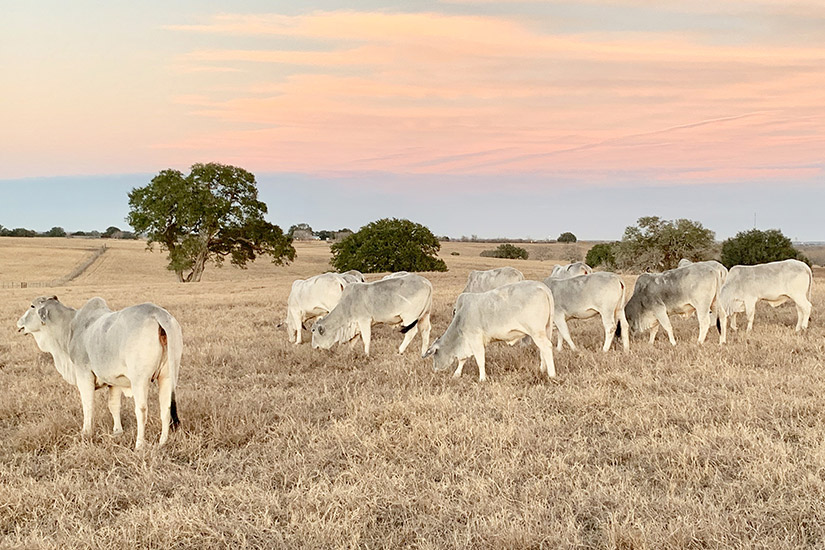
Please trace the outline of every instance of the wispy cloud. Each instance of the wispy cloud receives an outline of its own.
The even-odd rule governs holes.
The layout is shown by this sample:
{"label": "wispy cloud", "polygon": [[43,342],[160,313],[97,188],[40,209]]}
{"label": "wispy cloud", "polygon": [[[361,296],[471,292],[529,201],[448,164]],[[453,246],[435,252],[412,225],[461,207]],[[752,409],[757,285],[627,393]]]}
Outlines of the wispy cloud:
{"label": "wispy cloud", "polygon": [[[520,17],[450,15],[443,13],[365,13],[348,11],[311,13],[297,16],[223,14],[196,24],[167,26],[170,31],[209,35],[293,37],[297,41],[294,49],[195,49],[178,59],[179,64],[220,64],[255,74],[258,66],[273,66],[275,78],[250,80],[232,90],[222,89],[211,103],[192,102],[193,114],[231,123],[256,123],[269,127],[252,132],[218,133],[215,138],[255,151],[281,169],[300,171],[366,169],[413,173],[579,173],[587,181],[595,164],[601,173],[637,174],[667,179],[678,173],[690,180],[740,172],[755,175],[776,172],[751,168],[766,155],[777,155],[793,165],[808,165],[823,136],[825,110],[819,97],[825,79],[823,50],[807,46],[762,47],[749,43],[722,43],[701,33],[552,33],[539,23]],[[626,0],[637,7],[651,6],[650,2]],[[737,2],[722,0],[731,10]],[[263,154],[264,149],[288,154]]]}

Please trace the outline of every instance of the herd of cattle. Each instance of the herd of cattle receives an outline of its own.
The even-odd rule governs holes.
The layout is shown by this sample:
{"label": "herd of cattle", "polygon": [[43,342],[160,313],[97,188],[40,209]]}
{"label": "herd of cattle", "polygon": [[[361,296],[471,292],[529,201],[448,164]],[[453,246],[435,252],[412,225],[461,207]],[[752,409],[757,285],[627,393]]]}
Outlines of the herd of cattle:
{"label": "herd of cattle", "polygon": [[[553,326],[558,328],[557,349],[565,343],[576,350],[566,321],[600,316],[604,330],[603,351],[608,351],[617,335],[626,351],[629,347],[629,332],[649,332],[652,344],[660,326],[666,331],[671,344],[676,344],[668,314],[697,315],[699,326],[698,342],[703,343],[714,318],[720,333],[720,343],[726,343],[728,317],[736,330],[736,313],[745,312],[748,322],[747,331],[752,331],[756,302],[764,300],[774,307],[792,299],[798,311],[797,332],[807,328],[811,310],[812,271],[807,265],[794,259],[753,266],[736,266],[728,270],[717,261],[691,262],[683,259],[675,270],[639,275],[629,301],[623,280],[612,272],[595,272],[582,262],[556,267],[544,282],[525,280],[523,274],[512,267],[470,272],[466,286],[455,302],[452,319],[445,332],[429,346],[433,289],[429,280],[414,273],[398,272],[368,283],[360,272],[326,273],[294,282],[288,298],[286,322],[289,340],[300,345],[305,324],[314,319],[311,329],[312,348],[329,349],[336,344],[348,342],[354,345],[359,334],[369,356],[372,324],[400,324],[404,337],[398,351],[402,354],[420,332],[422,358],[432,357],[435,370],[445,370],[458,363],[453,376],[460,376],[466,360],[475,357],[481,381],[486,379],[485,346],[495,340],[514,344],[529,337],[540,350],[540,372],[556,376],[551,339]],[[178,426],[175,392],[182,351],[181,327],[167,311],[153,304],[143,304],[116,311],[110,310],[102,298],[92,298],[79,311],[66,306],[54,296],[36,298],[17,323],[18,331],[32,334],[40,349],[52,355],[58,372],[79,390],[83,409],[83,435],[92,434],[94,389],[107,387],[114,434],[122,432],[120,413],[121,394],[134,397],[137,424],[136,449],[144,445],[149,383],[158,380],[162,428],[161,445],[168,439],[169,429]]]}

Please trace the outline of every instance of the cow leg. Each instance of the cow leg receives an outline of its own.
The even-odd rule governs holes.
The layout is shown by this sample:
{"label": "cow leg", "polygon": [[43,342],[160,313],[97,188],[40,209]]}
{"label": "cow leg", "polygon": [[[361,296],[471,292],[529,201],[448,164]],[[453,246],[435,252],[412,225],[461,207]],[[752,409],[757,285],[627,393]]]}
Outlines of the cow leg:
{"label": "cow leg", "polygon": [[160,438],[159,445],[165,444],[168,438],[172,420],[171,415],[171,404],[173,388],[172,381],[169,376],[163,376],[158,379],[158,394],[161,424],[162,429]]}
{"label": "cow leg", "polygon": [[745,303],[745,313],[748,321],[747,326],[746,332],[750,333],[752,330],[755,314],[756,301],[750,301]]}
{"label": "cow leg", "polygon": [[466,357],[465,359],[461,359],[458,361],[458,365],[456,370],[455,370],[453,374],[453,378],[460,378],[462,374],[464,365],[466,361]]}
{"label": "cow leg", "polygon": [[629,350],[629,337],[630,329],[629,324],[626,317],[624,308],[620,308],[618,316],[618,322],[621,323],[621,327],[622,333],[621,332],[622,344],[623,348],[625,351]]}
{"label": "cow leg", "polygon": [[476,360],[478,366],[479,374],[479,381],[482,382],[486,381],[485,349],[483,344],[478,344],[473,346],[473,354]]}
{"label": "cow leg", "polygon": [[135,450],[141,449],[145,444],[145,430],[148,411],[147,403],[148,401],[148,384],[144,379],[135,383],[133,381],[132,389],[134,400],[137,431],[135,446]]}
{"label": "cow leg", "polygon": [[795,301],[798,317],[797,324],[795,330],[799,332],[807,329],[812,306],[810,302],[804,297]]}
{"label": "cow leg", "polygon": [[676,341],[673,334],[673,329],[666,311],[662,310],[656,312],[656,317],[662,327],[667,332],[669,340],[672,346],[676,346]]}
{"label": "cow leg", "polygon": [[603,351],[605,352],[609,351],[615,336],[616,322],[613,316],[613,312],[609,312],[599,311],[605,333],[605,337],[603,347]]}
{"label": "cow leg", "polygon": [[720,345],[722,344],[726,344],[727,329],[728,321],[728,316],[723,308],[720,307],[717,312],[717,320],[719,324],[719,333],[720,331],[719,341]]}
{"label": "cow leg", "polygon": [[419,327],[422,341],[422,355],[426,352],[429,347],[429,342],[432,325],[431,326],[430,314],[428,313],[419,320],[418,327]]}
{"label": "cow leg", "polygon": [[554,362],[552,341],[547,336],[545,333],[539,333],[535,335],[531,335],[532,340],[538,348],[540,353],[540,358],[539,373],[547,373],[548,378],[554,378],[556,374],[555,369]]}
{"label": "cow leg", "polygon": [[653,325],[650,330],[649,341],[650,344],[653,344],[654,342],[659,329],[659,325],[657,321],[656,324]]}
{"label": "cow leg", "polygon": [[359,328],[361,335],[362,340],[364,344],[364,349],[365,355],[369,356],[370,343],[371,339],[371,325],[369,322],[364,324],[359,324]]}
{"label": "cow leg", "polygon": [[737,323],[737,315],[736,313],[732,313],[731,315],[730,313],[730,325],[732,330],[736,331],[738,330]]}
{"label": "cow leg", "polygon": [[121,401],[122,391],[120,387],[113,386],[109,386],[108,391],[108,408],[112,416],[113,422],[113,435],[120,435],[123,433],[123,429],[121,421]]}
{"label": "cow leg", "polygon": [[94,395],[95,385],[94,376],[89,373],[88,376],[78,377],[77,382],[77,386],[80,394],[83,416],[82,437],[89,437],[93,434],[94,400]]}
{"label": "cow leg", "polygon": [[295,334],[295,344],[298,345],[302,344],[303,326],[301,316],[295,315],[294,320],[296,333]]}
{"label": "cow leg", "polygon": [[[557,328],[558,336],[557,350],[562,350],[562,337],[573,351],[576,351],[576,347],[570,336],[569,329],[563,314],[554,319]],[[533,338],[533,339],[535,343],[535,338]]]}
{"label": "cow leg", "polygon": [[[409,345],[419,330],[417,323],[410,330],[405,333],[404,338],[399,348],[398,353],[403,355],[403,353]],[[408,325],[402,321],[403,326]]]}
{"label": "cow leg", "polygon": [[[697,308],[696,311],[697,318],[699,325],[698,343],[700,344],[704,343],[708,332],[710,328],[711,314],[708,308]],[[702,311],[707,311],[707,314],[701,314]]]}

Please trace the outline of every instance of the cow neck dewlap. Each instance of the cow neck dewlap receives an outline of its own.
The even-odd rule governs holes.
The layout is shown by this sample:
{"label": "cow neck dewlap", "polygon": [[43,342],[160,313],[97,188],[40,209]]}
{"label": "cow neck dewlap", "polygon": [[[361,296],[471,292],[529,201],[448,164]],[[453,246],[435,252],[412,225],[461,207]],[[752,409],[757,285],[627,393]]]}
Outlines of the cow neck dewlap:
{"label": "cow neck dewlap", "polygon": [[51,354],[53,358],[56,369],[66,381],[72,384],[76,384],[76,375],[74,367],[69,354],[69,342],[70,338],[69,329],[61,331],[50,331],[42,336],[47,336],[42,342],[41,349]]}
{"label": "cow neck dewlap", "polygon": [[340,330],[338,340],[339,343],[346,343],[350,341],[355,338],[358,334],[358,324],[355,322],[347,322]]}

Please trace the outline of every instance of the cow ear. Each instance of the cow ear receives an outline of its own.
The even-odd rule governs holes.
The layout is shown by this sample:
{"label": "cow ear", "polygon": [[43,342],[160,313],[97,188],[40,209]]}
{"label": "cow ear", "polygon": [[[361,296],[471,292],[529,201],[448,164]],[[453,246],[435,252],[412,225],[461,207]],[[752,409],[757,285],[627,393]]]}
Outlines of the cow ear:
{"label": "cow ear", "polygon": [[49,317],[49,310],[45,307],[41,306],[39,310],[38,309],[38,314],[41,320],[41,323],[44,324]]}
{"label": "cow ear", "polygon": [[59,301],[58,297],[55,295],[54,295],[50,298],[49,298],[50,300]]}
{"label": "cow ear", "polygon": [[434,343],[421,357],[425,359],[430,357],[436,353],[438,349],[438,345]]}

